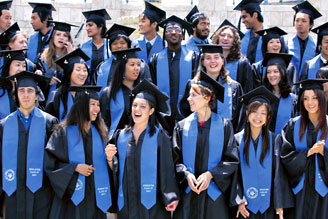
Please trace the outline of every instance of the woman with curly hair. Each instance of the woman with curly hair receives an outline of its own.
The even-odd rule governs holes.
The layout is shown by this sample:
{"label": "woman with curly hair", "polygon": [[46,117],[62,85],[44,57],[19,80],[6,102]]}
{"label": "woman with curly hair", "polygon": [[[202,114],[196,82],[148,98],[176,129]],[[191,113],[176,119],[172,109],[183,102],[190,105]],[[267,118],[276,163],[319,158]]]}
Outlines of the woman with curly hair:
{"label": "woman with curly hair", "polygon": [[[240,31],[232,24],[226,19],[220,26],[217,31],[213,34],[212,39],[212,44],[217,44],[222,45],[223,55],[226,59],[226,64],[225,68],[229,71],[229,76],[234,80],[239,82],[242,87],[244,92],[248,92],[253,89],[253,76],[252,69],[251,65],[246,57],[243,57],[240,51],[240,41],[244,34]],[[224,47],[223,45],[228,45]]]}

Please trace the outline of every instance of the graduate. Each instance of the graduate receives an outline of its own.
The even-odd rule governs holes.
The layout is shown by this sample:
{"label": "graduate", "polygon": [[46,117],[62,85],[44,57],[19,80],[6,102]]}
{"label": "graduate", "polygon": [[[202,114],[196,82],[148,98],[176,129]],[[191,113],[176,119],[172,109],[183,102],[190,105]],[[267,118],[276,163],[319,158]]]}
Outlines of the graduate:
{"label": "graduate", "polygon": [[296,69],[296,74],[293,81],[294,83],[300,80],[301,75],[304,64],[308,61],[312,59],[316,56],[316,44],[314,40],[311,35],[309,35],[310,31],[314,24],[314,20],[322,16],[320,12],[315,8],[311,4],[309,1],[305,1],[293,7],[293,9],[295,12],[294,20],[294,24],[296,31],[296,35],[288,40],[288,49],[289,53],[293,55],[292,61],[291,61],[294,65]]}
{"label": "graduate", "polygon": [[[239,25],[241,20],[243,24],[244,24],[247,30],[244,37],[241,41],[241,52],[243,56],[247,57],[251,64],[255,63],[263,59],[261,48],[262,42],[261,37],[255,32],[264,29],[263,23],[264,21],[261,11],[260,5],[264,0],[242,0],[233,10],[241,11],[241,15]],[[237,27],[240,29],[240,25]]]}
{"label": "graduate", "polygon": [[145,9],[139,16],[139,33],[143,36],[136,41],[134,47],[138,47],[142,50],[137,53],[139,59],[143,59],[148,64],[152,55],[161,51],[164,49],[163,40],[161,36],[157,33],[159,30],[158,24],[166,18],[166,12],[152,4],[146,1],[145,2]]}
{"label": "graduate", "polygon": [[12,18],[12,14],[10,10],[12,4],[12,0],[8,0],[10,1],[1,1],[0,4],[0,33],[4,32],[7,29],[11,26]]}
{"label": "graduate", "polygon": [[18,109],[5,118],[1,120],[0,124],[1,170],[2,168],[1,185],[4,197],[3,203],[0,204],[5,208],[4,218],[24,218],[28,219],[41,218],[48,218],[52,200],[52,191],[49,180],[43,170],[44,154],[44,150],[53,128],[58,122],[56,118],[42,111],[35,106],[39,95],[37,83],[43,80],[47,80],[47,78],[33,73],[23,71],[8,78],[16,81],[16,97]]}
{"label": "graduate", "polygon": [[189,50],[186,45],[181,45],[182,40],[184,37],[184,30],[187,29],[190,24],[176,16],[174,15],[158,24],[164,29],[163,39],[167,42],[167,48],[152,56],[149,64],[152,80],[162,92],[169,96],[169,102],[171,110],[171,116],[166,118],[168,124],[170,128],[169,133],[172,134],[175,123],[183,118],[178,109],[178,105],[182,97],[184,90],[187,81],[193,78],[197,71],[199,58],[196,52]]}
{"label": "graduate", "polygon": [[[242,56],[240,49],[241,44],[240,41],[243,37],[245,35],[232,24],[232,23],[225,19],[211,37],[212,41],[212,44],[217,44],[222,45],[223,54],[227,62],[225,67],[229,72],[229,76],[234,80],[240,83],[242,87],[244,92],[248,92],[252,90],[254,86],[253,85],[253,78],[252,67],[246,57]],[[224,47],[223,45],[228,45]]]}
{"label": "graduate", "polygon": [[108,40],[103,38],[106,31],[106,20],[111,20],[110,16],[104,8],[103,9],[99,9],[87,11],[82,12],[86,20],[86,28],[88,36],[92,38],[88,41],[82,44],[81,49],[91,59],[87,63],[88,67],[90,70],[90,74],[88,78],[88,82],[93,81],[94,75],[98,65],[103,61],[109,59],[111,55],[109,50],[108,44]]}
{"label": "graduate", "polygon": [[37,64],[38,68],[42,71],[45,76],[51,78],[51,82],[50,82],[48,87],[45,88],[44,92],[48,99],[49,95],[58,88],[61,82],[63,75],[63,69],[55,63],[57,59],[73,51],[72,38],[70,32],[72,26],[78,27],[74,25],[63,22],[57,21],[48,21],[53,24],[53,33],[51,37],[48,45],[49,47],[45,49],[39,58],[38,57]]}
{"label": "graduate", "polygon": [[[97,73],[96,84],[102,87],[101,92],[105,87],[109,86],[117,63],[118,63],[117,57],[113,53],[113,52],[127,49],[131,48],[131,40],[129,37],[136,29],[126,26],[117,24],[113,24],[109,30],[105,33],[105,37],[107,38],[109,43],[109,47],[112,53],[111,57],[103,62],[98,66]],[[149,80],[151,80],[150,73],[148,66],[144,60],[140,58],[140,66],[141,70],[140,71],[141,75],[142,75]]]}
{"label": "graduate", "polygon": [[86,86],[71,86],[69,91],[76,92],[76,100],[66,120],[59,124],[52,135],[46,147],[44,167],[46,173],[50,180],[53,189],[55,193],[49,217],[51,219],[61,219],[65,218],[86,219],[93,218],[102,219],[106,219],[106,213],[112,204],[111,194],[112,192],[112,186],[109,178],[111,174],[109,164],[106,160],[105,150],[107,139],[107,128],[99,114],[100,110],[99,95],[100,86]]}
{"label": "graduate", "polygon": [[63,69],[63,77],[61,82],[61,86],[54,91],[50,95],[46,106],[45,111],[54,116],[60,121],[63,121],[67,117],[74,102],[75,95],[76,91],[69,91],[69,86],[81,86],[87,84],[87,79],[89,71],[88,67],[86,63],[89,59],[89,58],[79,47],[71,52],[62,57],[56,61],[56,64]]}
{"label": "graduate", "polygon": [[189,26],[188,30],[187,28],[189,36],[192,35],[192,36],[186,43],[187,48],[192,51],[199,53],[199,48],[195,45],[200,44],[209,44],[208,38],[210,30],[210,24],[209,17],[204,14],[205,13],[199,12],[199,11],[196,5],[195,5],[188,14],[185,18],[185,20],[191,24],[191,29]]}
{"label": "graduate", "polygon": [[287,78],[287,70],[286,66],[288,66],[292,57],[292,55],[284,53],[266,53],[263,61],[263,65],[266,69],[263,80],[263,85],[275,95],[280,101],[271,103],[272,113],[272,117],[269,128],[270,131],[276,134],[280,134],[283,128],[290,118],[296,117],[298,113],[297,106],[297,96],[291,92],[291,85]]}
{"label": "graduate", "polygon": [[[328,79],[328,66],[324,66],[319,69],[317,73],[317,77],[315,78],[320,79]],[[324,93],[326,101],[328,101],[328,83],[324,83],[323,85],[324,91]],[[328,103],[327,105],[327,115],[328,113]]]}
{"label": "graduate", "polygon": [[155,112],[167,113],[164,111],[159,111],[161,104],[167,101],[168,97],[163,93],[153,84],[146,80],[142,80],[132,91],[133,99],[131,108],[132,122],[125,129],[116,131],[109,145],[106,149],[107,158],[108,162],[113,162],[113,171],[118,183],[118,199],[117,204],[118,208],[117,219],[136,218],[146,218],[167,219],[171,219],[171,212],[175,210],[178,204],[179,196],[179,191],[175,176],[174,165],[172,157],[172,144],[169,137],[163,129],[155,124]]}
{"label": "graduate", "polygon": [[327,129],[326,102],[323,90],[323,83],[327,82],[328,80],[312,79],[308,79],[297,83],[300,87],[300,116],[289,120],[282,132],[282,136],[284,140],[281,145],[281,162],[284,168],[287,172],[289,181],[295,195],[295,218],[327,218],[328,216],[328,151],[326,139],[327,139]]}
{"label": "graduate", "polygon": [[191,115],[176,124],[173,136],[173,158],[175,163],[177,178],[180,188],[181,199],[177,209],[174,213],[174,218],[206,218],[210,219],[219,217],[223,219],[229,218],[229,202],[231,182],[236,175],[239,160],[236,144],[233,135],[233,128],[231,122],[214,112],[212,108],[217,99],[222,102],[224,97],[224,87],[204,72],[199,72],[191,82],[190,95],[188,99],[192,113]]}
{"label": "graduate", "polygon": [[328,65],[328,21],[312,30],[312,32],[316,33],[318,35],[317,40],[317,50],[316,50],[318,55],[304,64],[303,69],[301,75],[301,80],[310,79],[315,79],[316,77],[317,72],[321,67],[326,66]]}
{"label": "graduate", "polygon": [[247,121],[243,130],[235,135],[236,140],[239,150],[240,161],[238,181],[234,181],[233,188],[233,193],[232,197],[234,197],[233,205],[239,205],[236,218],[262,218],[264,219],[273,218],[283,219],[283,208],[290,208],[294,206],[294,201],[290,186],[289,186],[286,174],[280,164],[279,153],[279,144],[275,142],[276,135],[268,130],[272,117],[272,110],[270,105],[280,100],[262,85],[241,97],[243,102],[247,107],[246,113]]}
{"label": "graduate", "polygon": [[[201,49],[200,65],[201,71],[203,71],[215,80],[225,87],[223,101],[217,101],[213,105],[212,110],[223,118],[231,120],[233,127],[235,131],[239,130],[240,116],[241,106],[240,102],[239,97],[243,95],[243,90],[240,84],[229,76],[229,72],[225,68],[225,59],[223,55],[223,49],[222,45],[198,45]],[[179,108],[182,115],[185,117],[189,116],[192,112],[189,102],[187,99],[189,97],[191,86],[191,80],[186,85],[184,93],[179,104]]]}
{"label": "graduate", "polygon": [[30,22],[33,28],[36,33],[35,33],[29,37],[28,44],[27,58],[31,60],[32,62],[36,63],[37,59],[40,54],[42,54],[43,50],[48,47],[48,44],[53,31],[52,24],[47,22],[54,19],[52,19],[52,11],[56,11],[56,10],[52,4],[48,3],[42,3],[28,2],[31,7],[33,8],[31,18],[31,22]]}

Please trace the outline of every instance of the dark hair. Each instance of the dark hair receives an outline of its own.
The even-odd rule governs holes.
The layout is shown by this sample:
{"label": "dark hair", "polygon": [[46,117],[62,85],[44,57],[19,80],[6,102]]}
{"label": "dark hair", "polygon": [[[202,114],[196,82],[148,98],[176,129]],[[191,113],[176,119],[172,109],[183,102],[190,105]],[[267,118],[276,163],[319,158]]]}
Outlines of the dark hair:
{"label": "dark hair", "polygon": [[132,48],[131,47],[132,42],[128,36],[122,35],[121,34],[119,35],[118,36],[114,38],[110,38],[109,43],[109,48],[112,52],[112,50],[111,46],[113,42],[121,38],[123,38],[126,42],[128,44],[128,48]]}
{"label": "dark hair", "polygon": [[328,79],[328,66],[323,66],[325,67],[321,67],[317,72],[316,78],[324,79]]}
{"label": "dark hair", "polygon": [[[287,98],[291,91],[291,86],[288,79],[287,78],[287,72],[286,68],[282,67],[281,65],[277,65],[280,75],[280,80],[279,84],[278,84],[281,96],[281,97],[286,98]],[[275,90],[274,89],[272,85],[270,83],[267,77],[267,68],[265,73],[264,76],[263,81],[263,85],[271,91]]]}
{"label": "dark hair", "polygon": [[141,19],[148,19],[150,21],[150,25],[152,25],[155,21],[157,23],[156,28],[156,32],[160,31],[159,30],[158,22],[155,20],[151,19],[144,14],[140,14],[139,17]]}
{"label": "dark hair", "polygon": [[[313,89],[314,93],[317,95],[319,104],[318,103],[319,113],[319,122],[317,126],[314,130],[314,133],[317,133],[320,129],[321,131],[320,140],[326,139],[327,135],[327,129],[326,112],[327,108],[325,96],[323,91],[318,89]],[[299,141],[301,141],[305,134],[305,132],[309,122],[309,118],[308,113],[304,106],[304,91],[301,96],[301,102],[300,106],[301,118],[299,136]]]}
{"label": "dark hair", "polygon": [[[47,12],[45,11],[37,11],[39,12],[35,12],[39,17],[41,22],[53,20],[52,16]],[[51,24],[50,22],[47,22],[47,26],[48,28]]]}
{"label": "dark hair", "polygon": [[[262,39],[262,44],[261,49],[263,57],[268,51],[267,47],[270,40],[273,39],[278,39],[276,38],[271,38],[267,36],[263,36]],[[286,45],[283,37],[281,35],[279,38],[281,45],[281,47],[279,53],[288,53],[288,49]]]}
{"label": "dark hair", "polygon": [[296,15],[299,13],[302,13],[308,15],[310,23],[310,27],[311,26],[309,30],[310,31],[311,30],[314,23],[314,21],[313,17],[312,17],[308,14],[302,12],[299,12],[295,13],[295,14],[293,18],[293,26],[295,26]]}
{"label": "dark hair", "polygon": [[264,19],[261,13],[253,9],[249,8],[248,8],[244,10],[247,12],[245,13],[249,13],[252,18],[253,16],[254,15],[252,14],[257,13],[258,17],[257,15],[257,20],[261,23],[265,22],[264,21]]}
{"label": "dark hair", "polygon": [[[219,53],[221,58],[223,59],[223,64],[220,71],[219,77],[221,77],[221,81],[220,84],[222,84],[226,83],[229,79],[229,70],[228,72],[225,68],[226,62],[225,56],[224,58],[223,54]],[[205,71],[203,72],[207,72],[205,66],[202,65],[202,63],[204,60],[204,53],[202,53],[200,57],[200,70]]]}
{"label": "dark hair", "polygon": [[193,20],[192,25],[193,29],[195,27],[199,24],[199,21],[205,19],[209,19],[209,17],[208,17],[203,13],[198,12],[197,14],[197,18],[194,20]]}
{"label": "dark hair", "polygon": [[240,50],[241,44],[240,37],[238,31],[234,28],[228,25],[224,25],[226,26],[221,27],[215,34],[212,40],[212,44],[220,44],[219,41],[220,34],[226,29],[230,29],[233,33],[234,38],[232,46],[229,54],[226,58],[226,59],[228,62],[232,62],[237,60],[241,58],[242,55],[241,54]]}
{"label": "dark hair", "polygon": [[249,166],[249,147],[251,135],[251,130],[250,123],[248,120],[250,113],[255,112],[259,107],[263,105],[266,106],[267,112],[267,120],[266,124],[262,126],[262,148],[260,158],[260,163],[263,164],[263,162],[266,156],[270,149],[270,136],[269,128],[272,117],[272,109],[270,105],[269,104],[257,101],[254,101],[248,105],[246,111],[247,121],[244,130],[244,146],[243,155],[246,162]]}

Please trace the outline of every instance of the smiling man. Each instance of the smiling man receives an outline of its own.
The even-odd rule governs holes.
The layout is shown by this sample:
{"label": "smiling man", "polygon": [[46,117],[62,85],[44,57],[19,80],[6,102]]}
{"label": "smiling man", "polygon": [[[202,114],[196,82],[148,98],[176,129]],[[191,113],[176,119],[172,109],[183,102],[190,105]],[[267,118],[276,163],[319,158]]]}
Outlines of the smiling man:
{"label": "smiling man", "polygon": [[4,32],[6,30],[11,26],[12,20],[12,15],[10,11],[10,6],[11,8],[12,1],[4,1],[0,2],[0,33]]}

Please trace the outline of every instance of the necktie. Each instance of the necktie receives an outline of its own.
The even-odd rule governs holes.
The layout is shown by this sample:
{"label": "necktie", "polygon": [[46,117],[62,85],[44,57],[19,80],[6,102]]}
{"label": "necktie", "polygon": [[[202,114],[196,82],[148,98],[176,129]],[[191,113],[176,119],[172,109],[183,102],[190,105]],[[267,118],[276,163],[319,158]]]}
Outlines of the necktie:
{"label": "necktie", "polygon": [[326,62],[323,62],[323,67],[326,66],[328,66],[328,61],[324,61]]}
{"label": "necktie", "polygon": [[147,58],[149,55],[150,51],[152,47],[151,43],[149,42],[146,43],[147,53]]}

